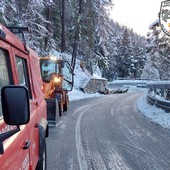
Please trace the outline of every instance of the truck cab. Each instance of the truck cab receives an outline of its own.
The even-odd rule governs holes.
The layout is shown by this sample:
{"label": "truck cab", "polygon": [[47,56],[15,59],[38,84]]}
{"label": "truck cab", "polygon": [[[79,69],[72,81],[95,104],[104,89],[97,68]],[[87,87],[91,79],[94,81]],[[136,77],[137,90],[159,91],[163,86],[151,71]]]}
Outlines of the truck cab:
{"label": "truck cab", "polygon": [[[73,74],[70,65],[68,61],[62,59],[55,56],[48,56],[46,57],[40,57],[40,66],[41,74],[43,82],[43,89],[47,103],[49,103],[49,101],[53,102],[55,106],[55,104],[56,100],[58,102],[59,116],[61,116],[63,111],[68,111],[69,101],[68,91],[71,91],[73,86]],[[55,115],[56,113],[57,112],[53,109],[47,109],[50,110],[47,114],[47,116],[50,115]],[[50,103],[49,106],[50,108]]]}
{"label": "truck cab", "polygon": [[0,99],[1,97],[0,104],[0,170],[11,170],[18,169],[16,170],[29,169],[46,169],[46,152],[45,139],[48,135],[48,129],[47,114],[46,103],[44,99],[44,95],[41,89],[43,83],[42,82],[40,70],[39,65],[39,61],[37,53],[27,46],[21,41],[8,29],[1,24],[0,25]]}

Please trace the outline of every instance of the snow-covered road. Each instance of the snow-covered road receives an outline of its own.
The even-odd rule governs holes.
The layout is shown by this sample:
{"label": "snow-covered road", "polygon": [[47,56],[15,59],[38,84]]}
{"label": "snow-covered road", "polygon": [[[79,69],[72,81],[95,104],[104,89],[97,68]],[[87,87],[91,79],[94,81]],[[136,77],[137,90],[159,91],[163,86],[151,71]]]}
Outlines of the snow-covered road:
{"label": "snow-covered road", "polygon": [[66,112],[59,122],[57,127],[51,127],[50,132],[50,136],[47,141],[48,161],[48,170],[103,170],[111,169],[116,170],[124,170],[129,169],[136,170],[140,169],[153,170],[168,170],[170,165],[170,155],[169,151],[170,145],[170,132],[166,129],[153,123],[142,114],[138,112],[136,105],[136,100],[143,94],[139,92],[130,92],[125,94],[110,95],[94,98],[80,100],[75,102],[71,102],[70,107],[68,112]]}

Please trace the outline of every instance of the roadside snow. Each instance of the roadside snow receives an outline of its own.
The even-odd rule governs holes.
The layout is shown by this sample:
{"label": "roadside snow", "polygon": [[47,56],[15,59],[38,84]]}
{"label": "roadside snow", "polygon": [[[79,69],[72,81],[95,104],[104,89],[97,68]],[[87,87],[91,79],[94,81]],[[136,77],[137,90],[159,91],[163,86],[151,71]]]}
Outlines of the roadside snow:
{"label": "roadside snow", "polygon": [[163,109],[158,108],[155,106],[153,106],[147,103],[146,97],[146,93],[145,93],[138,99],[137,104],[137,106],[138,110],[151,120],[151,121],[160,125],[165,128],[170,128],[170,113],[166,113]]}
{"label": "roadside snow", "polygon": [[96,97],[100,96],[102,95],[98,93],[94,94],[88,94],[84,93],[81,91],[77,89],[73,89],[70,93],[69,91],[69,99],[70,101],[74,101],[87,98]]}

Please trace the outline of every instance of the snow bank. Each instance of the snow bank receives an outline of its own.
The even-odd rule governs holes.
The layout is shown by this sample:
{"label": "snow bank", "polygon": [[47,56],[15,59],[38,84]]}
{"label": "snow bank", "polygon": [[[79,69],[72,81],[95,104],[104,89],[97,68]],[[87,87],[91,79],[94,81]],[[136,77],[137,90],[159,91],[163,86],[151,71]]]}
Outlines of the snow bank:
{"label": "snow bank", "polygon": [[170,113],[166,113],[165,111],[161,109],[156,107],[157,106],[153,106],[147,103],[146,96],[148,94],[144,93],[138,100],[137,102],[137,106],[138,110],[142,113],[153,122],[158,124],[165,128],[170,128]]}

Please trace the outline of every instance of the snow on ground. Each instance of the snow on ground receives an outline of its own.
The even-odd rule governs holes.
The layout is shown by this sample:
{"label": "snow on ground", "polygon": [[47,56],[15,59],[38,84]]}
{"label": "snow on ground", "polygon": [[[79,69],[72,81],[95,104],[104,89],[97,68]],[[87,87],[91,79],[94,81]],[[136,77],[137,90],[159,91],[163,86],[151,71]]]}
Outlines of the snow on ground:
{"label": "snow on ground", "polygon": [[163,109],[158,108],[155,106],[153,106],[147,103],[146,96],[147,95],[144,91],[144,94],[138,99],[137,104],[138,110],[151,120],[151,121],[160,125],[165,128],[170,128],[170,113],[166,113]]}
{"label": "snow on ground", "polygon": [[69,91],[69,99],[70,101],[74,101],[87,98],[96,97],[100,96],[102,95],[98,93],[94,94],[86,94],[81,91],[77,89],[73,89],[70,93]]}
{"label": "snow on ground", "polygon": [[[130,85],[129,87],[129,91],[127,92],[132,92],[139,91],[143,92],[143,95],[138,99],[136,103],[138,110],[142,113],[153,122],[158,124],[165,128],[170,128],[170,113],[166,113],[165,111],[161,109],[151,105],[147,103],[146,97],[147,95],[147,89],[145,88],[140,88],[135,86]],[[69,92],[69,96],[71,101],[79,100],[80,99],[94,97],[101,96],[101,94],[86,94],[82,92],[77,88],[74,88],[72,92]],[[124,82],[124,83],[128,81],[123,80]],[[117,81],[117,83],[120,83],[120,81]],[[138,79],[139,83],[141,82]],[[116,83],[116,81],[113,82]],[[130,83],[130,81],[127,82]],[[134,79],[133,82],[134,84]],[[143,81],[142,82],[143,84]]]}
{"label": "snow on ground", "polygon": [[[81,61],[77,59],[76,62],[76,64],[74,74],[74,87],[72,91],[70,92],[69,93],[69,100],[72,101],[78,100],[86,98],[93,97],[101,96],[101,95],[97,93],[95,94],[86,94],[81,91],[80,88],[82,88],[87,84],[90,79],[91,78],[95,76],[93,75],[92,77],[89,73],[85,68],[83,70],[80,66]],[[99,74],[95,74],[96,77]]]}

